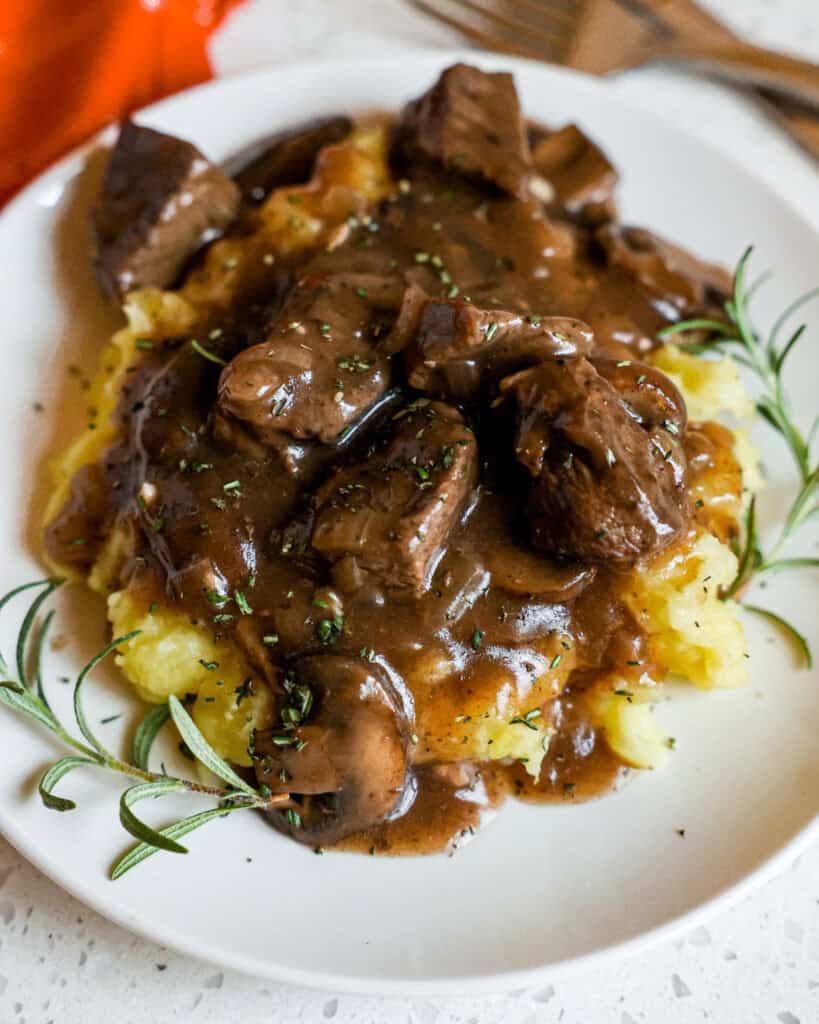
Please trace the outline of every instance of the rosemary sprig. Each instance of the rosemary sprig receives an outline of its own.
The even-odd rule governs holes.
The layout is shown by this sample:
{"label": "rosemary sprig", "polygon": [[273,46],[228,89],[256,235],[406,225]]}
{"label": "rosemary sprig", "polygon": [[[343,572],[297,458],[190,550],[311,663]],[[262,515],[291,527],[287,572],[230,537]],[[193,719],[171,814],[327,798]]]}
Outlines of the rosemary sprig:
{"label": "rosemary sprig", "polygon": [[[30,588],[39,591],[25,614],[18,633],[15,656],[17,678],[12,678],[8,664],[0,652],[0,702],[41,724],[75,753],[58,760],[43,773],[37,788],[46,808],[62,812],[73,810],[76,803],[53,792],[64,777],[76,768],[95,767],[111,770],[137,781],[121,794],[119,815],[123,828],[140,841],[112,865],[111,878],[116,879],[159,850],[185,854],[189,851],[177,841],[213,819],[244,809],[264,809],[289,803],[288,795],[271,795],[248,784],[211,748],[180,701],[172,695],[167,704],[151,709],[137,728],[131,745],[130,761],[115,756],[98,740],[84,715],[81,698],[85,682],[93,669],[119,646],[138,635],[138,631],[117,638],[103,648],[81,669],[73,689],[74,718],[84,740],[79,740],[64,728],[49,704],[42,683],[42,654],[54,612],[48,612],[35,636],[34,626],[43,603],[65,582],[61,579],[47,579],[19,586],[0,599],[0,612],[15,597]],[[148,764],[152,744],[170,717],[196,759],[227,784],[223,788],[199,782],[149,770]],[[137,802],[181,792],[210,796],[217,801],[217,806],[156,830],[140,819],[132,809]]]}
{"label": "rosemary sprig", "polygon": [[[810,301],[819,296],[819,287],[810,290],[789,304],[776,320],[765,339],[756,333],[750,319],[749,304],[761,281],[748,286],[747,272],[752,250],[750,246],[742,256],[736,268],[732,297],[725,304],[726,321],[695,319],[675,323],[658,333],[661,340],[694,331],[707,333],[706,343],[683,343],[682,349],[700,355],[715,352],[729,352],[735,360],[755,374],[763,386],[756,403],[757,412],[783,437],[799,474],[800,486],[777,538],[767,552],[763,551],[757,525],[755,497],[751,499],[744,518],[742,542],[738,549],[738,570],[734,579],[721,596],[740,600],[752,579],[789,569],[819,567],[819,557],[781,558],[784,548],[802,526],[819,514],[819,465],[811,455],[811,446],[819,428],[819,414],[805,437],[794,421],[783,380],[786,361],[805,332],[806,324],[800,324],[780,344],[780,339],[791,317]],[[772,621],[787,633],[801,652],[807,667],[813,665],[808,641],[792,625],[773,613],[755,606],[745,605],[747,609]]]}

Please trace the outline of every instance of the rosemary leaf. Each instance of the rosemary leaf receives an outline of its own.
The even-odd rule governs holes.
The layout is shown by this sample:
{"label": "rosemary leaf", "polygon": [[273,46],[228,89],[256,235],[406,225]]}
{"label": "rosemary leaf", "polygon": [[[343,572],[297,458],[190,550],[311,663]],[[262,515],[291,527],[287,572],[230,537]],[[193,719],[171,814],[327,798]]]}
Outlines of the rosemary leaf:
{"label": "rosemary leaf", "polygon": [[[15,597],[26,590],[44,586],[58,581],[46,579],[44,580],[39,580],[20,585],[5,594],[0,600],[0,611]],[[9,669],[5,659],[0,653],[0,674],[4,675],[8,675]]]}
{"label": "rosemary leaf", "polygon": [[705,330],[718,332],[722,334],[730,333],[732,326],[726,322],[709,319],[698,318],[675,322],[659,331],[657,337],[664,341],[676,334],[696,330]]}
{"label": "rosemary leaf", "polygon": [[188,853],[187,849],[170,837],[154,829],[136,817],[131,808],[133,804],[141,800],[150,798],[155,799],[168,794],[181,791],[186,788],[179,779],[167,779],[158,781],[137,784],[123,792],[120,801],[120,821],[126,831],[143,842],[155,848],[177,853]]}
{"label": "rosemary leaf", "polygon": [[[235,806],[223,805],[190,816],[160,830],[158,834],[173,841],[181,838],[217,817],[223,817],[240,808]],[[158,852],[158,847],[145,842],[141,842],[132,848],[112,866],[110,876],[112,880],[117,880],[134,867],[149,857]]]}
{"label": "rosemary leaf", "polygon": [[804,334],[807,325],[803,324],[797,328],[783,348],[781,352],[777,353],[771,345],[772,361],[772,369],[777,374],[781,373],[784,363],[794,346]]}
{"label": "rosemary leaf", "polygon": [[800,653],[806,668],[811,669],[813,664],[811,649],[807,640],[794,626],[772,611],[760,607],[747,604],[742,604],[744,609],[769,620],[781,629],[791,640]]}
{"label": "rosemary leaf", "polygon": [[744,545],[741,553],[735,578],[725,592],[725,598],[733,597],[742,587],[752,574],[754,563],[757,559],[758,541],[756,526],[756,499],[753,495],[749,504],[745,524],[745,536]]}
{"label": "rosemary leaf", "polygon": [[774,348],[779,335],[790,317],[800,309],[815,298],[819,297],[819,287],[815,287],[806,292],[798,297],[786,307],[774,323],[769,336],[769,344],[771,348]]}
{"label": "rosemary leaf", "polygon": [[148,770],[150,751],[158,733],[170,716],[170,711],[167,705],[163,704],[150,710],[139,724],[134,734],[131,750],[131,763],[140,769]]}
{"label": "rosemary leaf", "polygon": [[55,614],[54,610],[50,610],[45,617],[37,638],[35,650],[34,676],[37,695],[44,705],[50,709],[50,705],[47,698],[44,690],[42,672],[43,654],[46,640]]}
{"label": "rosemary leaf", "polygon": [[136,630],[128,634],[114,639],[99,652],[91,658],[78,675],[74,689],[73,700],[75,719],[85,739],[104,757],[113,759],[113,755],[98,741],[87,723],[81,704],[81,692],[84,681],[92,670],[105,658],[119,646],[138,635],[140,631]]}
{"label": "rosemary leaf", "polygon": [[33,627],[37,615],[44,601],[48,599],[51,594],[62,585],[63,579],[45,581],[45,586],[41,593],[35,598],[26,613],[19,631],[16,649],[16,660],[18,676],[18,681],[25,687],[30,686],[26,667],[26,655],[29,635]]}
{"label": "rosemary leaf", "polygon": [[77,768],[89,765],[97,765],[101,763],[85,757],[73,756],[66,756],[47,769],[41,778],[38,787],[39,794],[45,806],[50,809],[61,812],[72,810],[76,807],[75,801],[57,796],[53,793],[53,789],[62,778],[71,771]]}
{"label": "rosemary leaf", "polygon": [[183,740],[194,755],[203,765],[231,786],[250,796],[259,797],[258,792],[244,781],[209,745],[180,702],[175,696],[171,695],[168,700],[168,704],[171,716]]}
{"label": "rosemary leaf", "polygon": [[14,710],[25,713],[52,731],[56,731],[58,725],[51,711],[32,693],[18,684],[10,681],[2,681],[0,685],[0,701]]}

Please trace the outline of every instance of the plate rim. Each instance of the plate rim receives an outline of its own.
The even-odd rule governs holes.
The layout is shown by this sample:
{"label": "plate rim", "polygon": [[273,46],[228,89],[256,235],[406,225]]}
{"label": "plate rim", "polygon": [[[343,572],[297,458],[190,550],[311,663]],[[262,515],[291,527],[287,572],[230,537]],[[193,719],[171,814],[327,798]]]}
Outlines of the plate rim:
{"label": "plate rim", "polygon": [[[771,855],[727,887],[682,914],[630,938],[539,967],[474,974],[463,973],[443,979],[412,979],[310,970],[281,965],[229,949],[159,923],[130,918],[129,914],[107,905],[103,893],[81,882],[67,884],[35,848],[28,848],[23,829],[18,830],[0,805],[0,831],[17,852],[53,883],[107,920],[150,942],[158,943],[209,964],[302,987],[340,993],[388,996],[447,996],[497,993],[530,986],[554,978],[583,972],[645,952],[662,942],[670,941],[731,907],[781,873],[819,839],[819,808],[812,820],[796,832]],[[454,61],[467,61],[492,70],[526,69],[549,77],[571,80],[574,86],[609,98],[644,121],[668,127],[671,121],[614,92],[615,80],[592,77],[581,72],[520,57],[494,54],[480,49],[412,47],[408,45],[378,56],[331,58],[315,57],[214,78],[133,111],[135,118],[160,116],[177,105],[230,89],[253,89],[253,83],[303,69],[333,70],[342,75],[361,72],[362,65],[380,65],[412,59],[442,67]],[[112,131],[112,121],[37,175],[0,210],[0,231],[17,212],[32,205],[53,207],[60,199],[62,188],[80,169],[82,157]],[[675,130],[752,180],[805,223],[807,231],[819,236],[819,229],[784,188],[761,176],[731,151],[678,125]]]}

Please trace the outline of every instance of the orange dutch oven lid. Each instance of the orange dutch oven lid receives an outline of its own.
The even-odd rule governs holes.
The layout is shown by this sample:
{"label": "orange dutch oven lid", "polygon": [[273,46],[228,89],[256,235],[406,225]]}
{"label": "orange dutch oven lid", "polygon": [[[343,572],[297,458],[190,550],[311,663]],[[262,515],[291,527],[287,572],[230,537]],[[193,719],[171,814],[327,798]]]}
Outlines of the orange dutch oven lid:
{"label": "orange dutch oven lid", "polygon": [[75,4],[59,0],[8,0],[0,5],[0,203],[4,202],[31,177],[107,123],[158,98],[212,77],[206,40],[238,0],[84,0]]}

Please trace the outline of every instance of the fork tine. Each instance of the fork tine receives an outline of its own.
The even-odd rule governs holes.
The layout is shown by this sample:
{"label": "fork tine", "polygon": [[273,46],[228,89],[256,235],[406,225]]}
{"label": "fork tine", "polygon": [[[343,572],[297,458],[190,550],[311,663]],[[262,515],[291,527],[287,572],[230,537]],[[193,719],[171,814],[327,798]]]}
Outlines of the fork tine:
{"label": "fork tine", "polygon": [[[519,37],[511,39],[491,31],[486,31],[478,27],[465,11],[449,12],[442,10],[441,0],[411,0],[413,5],[488,49],[548,62],[553,61],[553,51],[545,46],[534,45]],[[465,7],[465,0],[449,0],[449,3]],[[484,14],[487,21],[493,20]]]}
{"label": "fork tine", "polygon": [[530,11],[533,16],[540,20],[546,19],[558,23],[559,28],[563,31],[569,31],[577,19],[578,11],[582,5],[581,0],[514,0],[514,6],[518,9],[522,8]]}
{"label": "fork tine", "polygon": [[563,41],[563,32],[551,30],[532,21],[522,19],[518,14],[522,0],[516,0],[514,13],[504,5],[497,3],[497,0],[465,0],[450,0],[485,19],[509,31],[513,42],[520,36],[523,46],[533,33],[546,46],[553,47]]}

